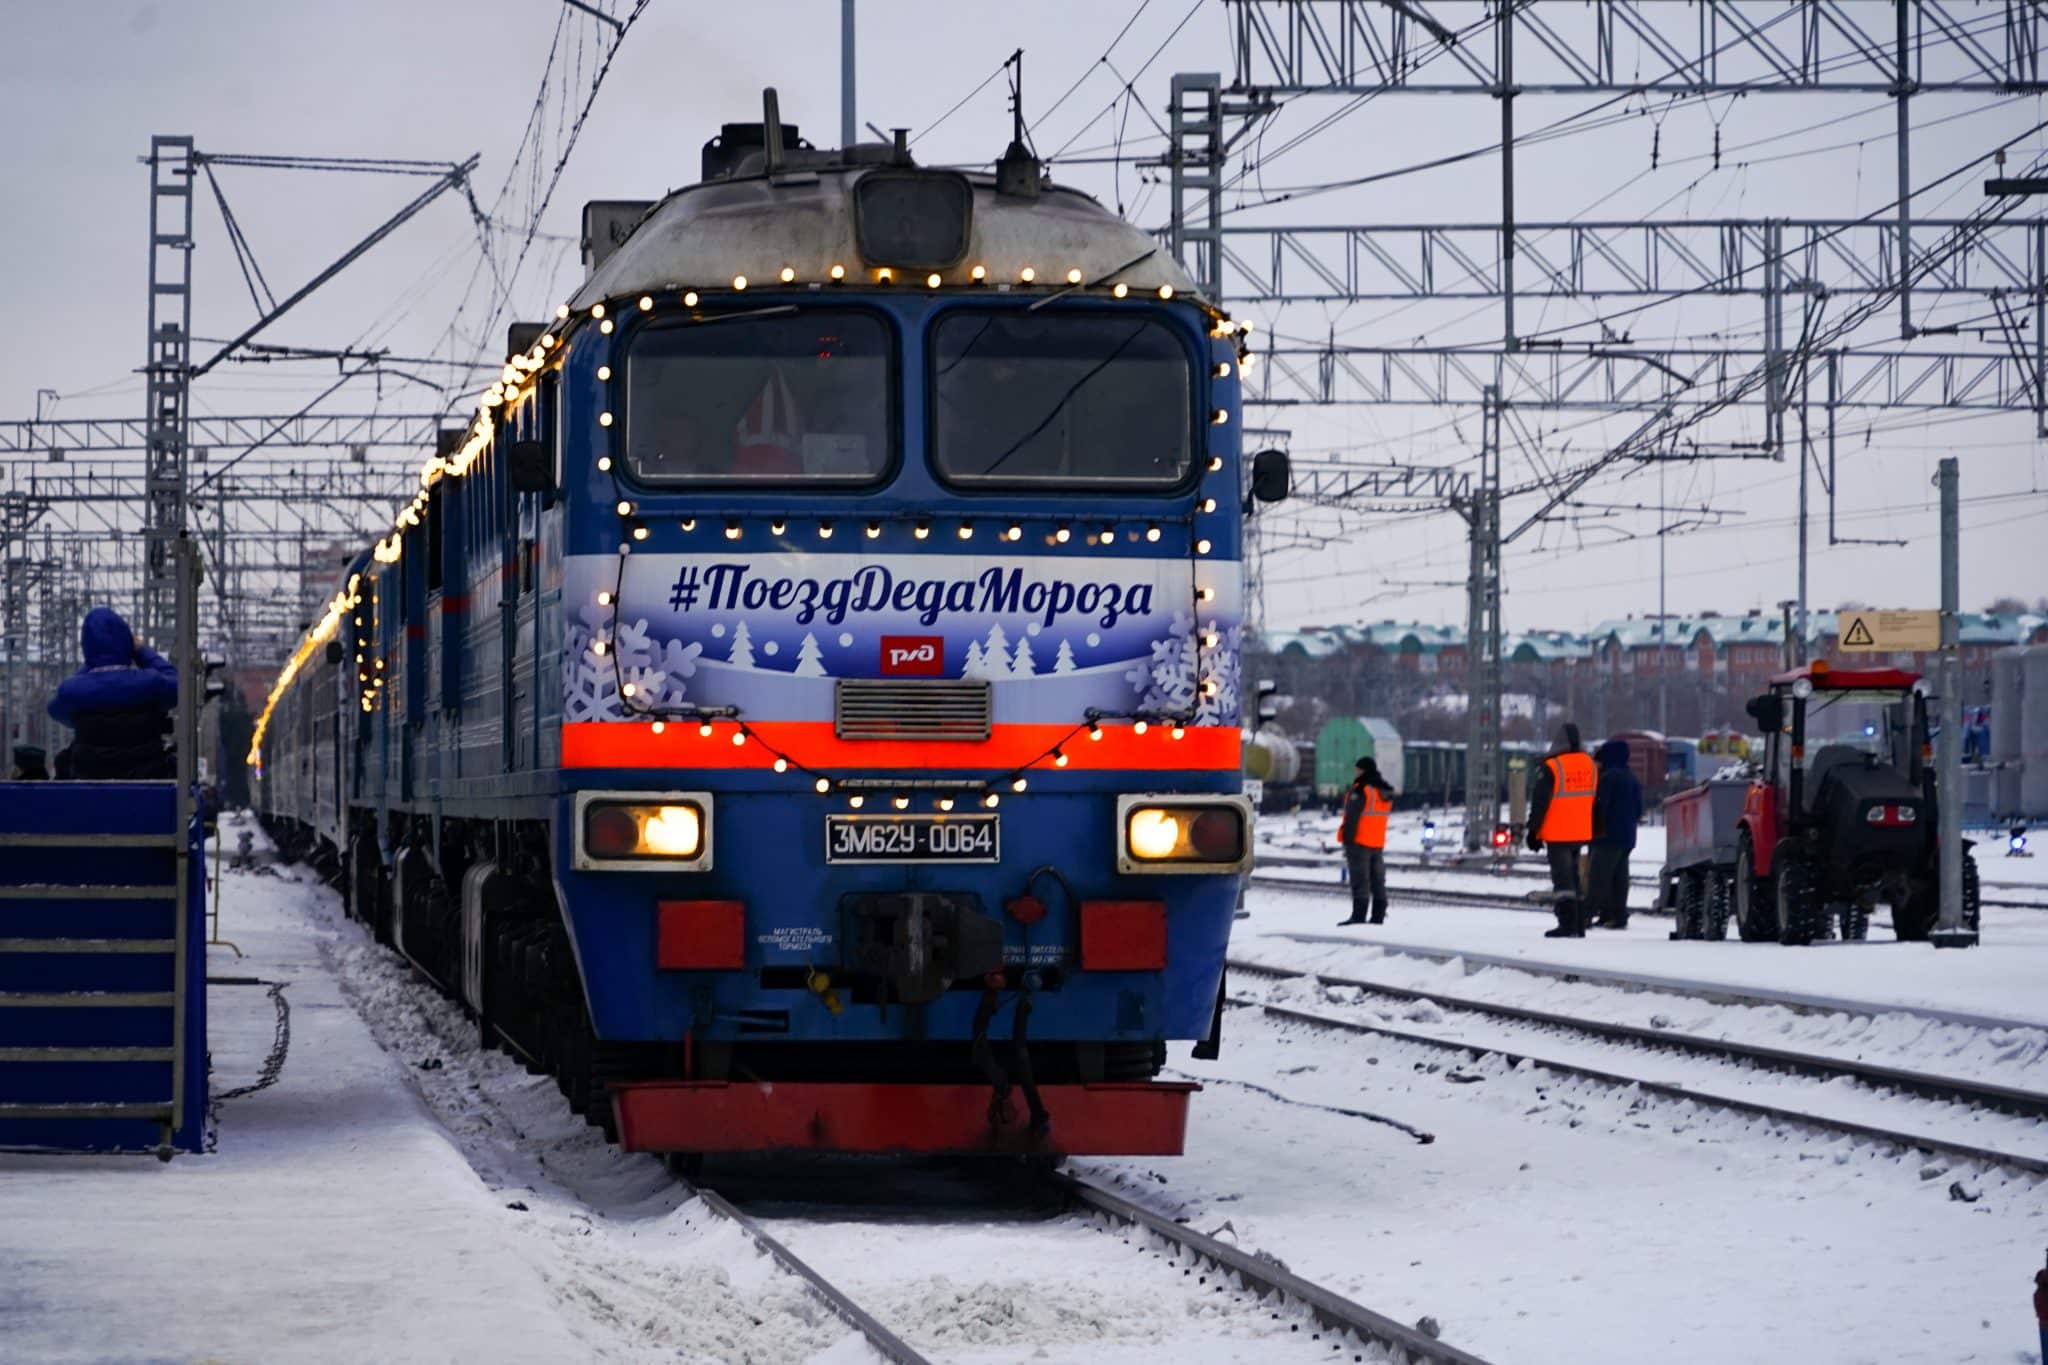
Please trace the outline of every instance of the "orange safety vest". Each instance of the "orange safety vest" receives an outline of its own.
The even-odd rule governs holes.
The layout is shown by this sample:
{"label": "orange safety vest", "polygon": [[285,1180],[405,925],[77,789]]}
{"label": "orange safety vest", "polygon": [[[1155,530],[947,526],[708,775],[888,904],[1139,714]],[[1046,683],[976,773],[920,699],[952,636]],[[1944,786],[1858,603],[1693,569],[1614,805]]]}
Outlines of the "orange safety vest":
{"label": "orange safety vest", "polygon": [[1552,792],[1538,836],[1543,842],[1569,844],[1590,842],[1593,831],[1593,808],[1598,779],[1598,769],[1592,758],[1581,751],[1554,756],[1546,760],[1552,781]]}
{"label": "orange safety vest", "polygon": [[1376,850],[1384,849],[1388,817],[1392,809],[1391,802],[1375,787],[1368,784],[1362,788],[1363,801],[1352,839],[1353,844]]}

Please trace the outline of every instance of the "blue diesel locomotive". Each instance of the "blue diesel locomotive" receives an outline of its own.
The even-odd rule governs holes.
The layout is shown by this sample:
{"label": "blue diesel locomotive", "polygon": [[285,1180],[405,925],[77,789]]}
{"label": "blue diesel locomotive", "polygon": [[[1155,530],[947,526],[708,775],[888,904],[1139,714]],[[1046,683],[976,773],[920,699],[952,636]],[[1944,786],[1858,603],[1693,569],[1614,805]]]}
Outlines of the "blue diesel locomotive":
{"label": "blue diesel locomotive", "polygon": [[773,115],[726,127],[704,149],[704,180],[651,205],[593,204],[586,211],[588,279],[551,325],[514,328],[510,359],[468,428],[447,433],[388,537],[361,554],[274,686],[251,749],[261,814],[286,853],[325,864],[357,917],[477,1016],[485,1039],[556,1075],[571,1103],[629,1148],[685,1154],[771,1150],[1176,1154],[1192,1086],[1158,1080],[1168,1039],[1217,1041],[1226,943],[1251,834],[1240,782],[1241,522],[1258,500],[1286,494],[1284,455],[1241,461],[1238,377],[1246,338],[1158,244],[1081,193],[1053,186],[1020,145],[988,175],[918,167],[900,143],[814,151]]}

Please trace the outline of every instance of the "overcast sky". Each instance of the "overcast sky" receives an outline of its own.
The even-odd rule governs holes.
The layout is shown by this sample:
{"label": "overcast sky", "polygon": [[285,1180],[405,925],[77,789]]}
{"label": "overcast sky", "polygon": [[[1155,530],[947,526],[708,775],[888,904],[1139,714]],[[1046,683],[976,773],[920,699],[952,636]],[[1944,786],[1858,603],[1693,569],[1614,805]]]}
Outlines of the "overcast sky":
{"label": "overcast sky", "polygon": [[[148,148],[152,132],[191,133],[205,151],[454,160],[481,153],[475,193],[504,244],[517,242],[607,43],[596,20],[560,23],[556,0],[306,3],[11,0],[0,50],[0,195],[1,417],[30,417],[44,388],[66,416],[140,413]],[[947,115],[1017,47],[1026,49],[1026,103],[1042,153],[1068,149],[1053,171],[1153,227],[1165,218],[1165,195],[1134,162],[1157,151],[1171,72],[1231,69],[1225,11],[1217,1],[866,0],[858,45],[861,120],[921,130],[920,159],[960,163],[992,160],[1009,137],[1001,80]],[[655,0],[623,44],[515,284],[507,316],[542,317],[581,277],[573,237],[586,199],[651,197],[696,179],[700,144],[724,121],[758,120],[761,87],[778,86],[784,115],[821,146],[838,140],[838,0],[759,0],[746,6]],[[1527,149],[1517,161],[1521,217],[1850,217],[1882,208],[1895,196],[1891,112],[1881,97],[1772,97],[1691,103]],[[1839,535],[1908,540],[1905,548],[1827,546],[1826,495],[1816,481],[1811,601],[1930,607],[1937,599],[1934,462],[1948,452],[1963,458],[1965,604],[2048,594],[2048,458],[2027,417],[1845,414],[1839,428]],[[1292,149],[1284,145],[1345,102],[1325,95],[1290,105],[1258,140],[1263,159],[1227,199],[1233,222],[1482,222],[1498,214],[1498,162],[1492,156],[1259,209],[1253,205],[1307,185],[1398,169],[1497,137],[1499,109],[1489,98],[1397,97],[1370,102]],[[1400,618],[1463,621],[1464,525],[1453,515],[1325,515],[1292,508],[1270,517],[1267,618],[1274,626]],[[473,356],[494,297],[468,206],[447,195],[265,336],[309,347],[371,342],[407,356]],[[1766,608],[1791,592],[1797,464],[1718,460],[1666,468],[1667,578],[1670,610]],[[1573,627],[1657,608],[1657,470],[1589,484],[1567,519],[1535,526],[1508,551],[1508,627]],[[228,168],[218,178],[274,292],[287,293],[420,189],[421,180]],[[1473,410],[1357,407],[1248,413],[1248,422],[1286,428],[1303,459],[1469,461],[1480,433]],[[2042,149],[2043,101],[1924,98],[1916,104],[1915,185],[2010,142],[2019,162]],[[1498,334],[1498,311],[1464,307],[1317,306],[1251,314],[1286,335],[1367,342],[1475,340]],[[289,413],[332,380],[331,366],[225,366],[199,383],[197,412]],[[1584,414],[1525,413],[1510,436],[1508,482],[1587,458],[1642,417],[1588,425]],[[199,208],[195,332],[230,337],[254,316],[208,190]],[[1696,299],[1630,326],[1634,339],[1754,331],[1757,316]],[[418,383],[361,379],[325,405],[336,411],[426,411],[438,399]],[[554,44],[541,159],[506,182]],[[1928,198],[1925,212],[1968,213],[1982,203],[1973,172]],[[1524,329],[1583,319],[1584,305],[1523,303]],[[1526,98],[1522,127],[1537,127],[1592,102]],[[1758,440],[1762,413],[1748,409],[1711,428],[1718,441]],[[1925,319],[1981,320],[1980,304]],[[1525,499],[1508,507],[1510,529],[1536,506]],[[1140,99],[1116,103],[1126,76]]]}

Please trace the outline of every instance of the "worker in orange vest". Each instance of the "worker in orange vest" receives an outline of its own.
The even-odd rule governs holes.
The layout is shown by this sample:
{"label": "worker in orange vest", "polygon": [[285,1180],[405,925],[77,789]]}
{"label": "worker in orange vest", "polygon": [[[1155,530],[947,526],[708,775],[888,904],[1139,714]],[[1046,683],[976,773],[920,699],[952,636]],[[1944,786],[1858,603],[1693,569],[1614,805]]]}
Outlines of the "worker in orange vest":
{"label": "worker in orange vest", "polygon": [[1373,757],[1360,757],[1356,764],[1358,777],[1346,790],[1338,839],[1343,848],[1352,895],[1352,915],[1339,925],[1384,924],[1387,905],[1384,852],[1388,817],[1392,809],[1393,789],[1382,777]]}
{"label": "worker in orange vest", "polygon": [[1585,916],[1579,881],[1579,857],[1593,834],[1593,812],[1599,773],[1593,759],[1584,752],[1577,725],[1567,721],[1557,730],[1552,748],[1537,771],[1532,792],[1527,842],[1531,851],[1547,851],[1558,924],[1544,936],[1552,938],[1582,938],[1585,932]]}

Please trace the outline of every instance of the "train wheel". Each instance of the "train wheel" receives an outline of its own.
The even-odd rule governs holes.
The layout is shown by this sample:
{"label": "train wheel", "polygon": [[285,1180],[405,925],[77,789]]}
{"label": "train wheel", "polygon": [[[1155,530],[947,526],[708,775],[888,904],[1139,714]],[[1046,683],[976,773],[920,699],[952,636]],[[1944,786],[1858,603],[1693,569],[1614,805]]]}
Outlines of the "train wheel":
{"label": "train wheel", "polygon": [[1734,897],[1734,878],[1727,872],[1716,868],[1707,874],[1706,894],[1701,924],[1701,938],[1708,941],[1725,941]]}
{"label": "train wheel", "polygon": [[1743,942],[1769,942],[1778,939],[1775,888],[1770,878],[1759,877],[1755,872],[1754,848],[1748,831],[1743,831],[1739,836],[1734,885],[1735,916],[1740,937]]}

